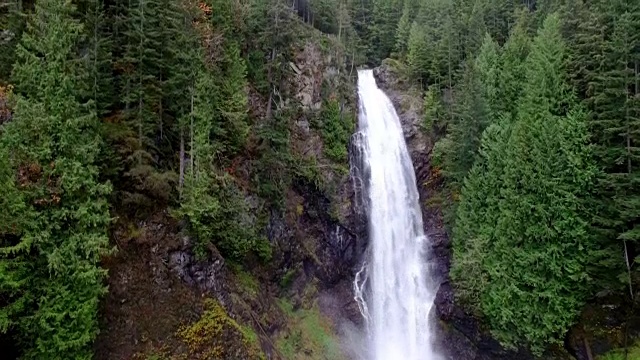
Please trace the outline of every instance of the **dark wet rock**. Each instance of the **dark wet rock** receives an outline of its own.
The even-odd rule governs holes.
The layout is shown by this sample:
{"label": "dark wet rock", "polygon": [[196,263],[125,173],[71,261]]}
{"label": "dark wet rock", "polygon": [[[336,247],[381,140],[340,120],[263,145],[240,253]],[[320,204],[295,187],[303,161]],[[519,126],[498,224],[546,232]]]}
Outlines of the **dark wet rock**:
{"label": "dark wet rock", "polygon": [[[316,241],[307,243],[313,248],[307,247],[308,254],[305,268],[321,281],[323,287],[332,287],[351,275],[351,269],[355,267],[362,251],[362,244],[358,243],[357,237],[350,228],[349,224],[343,224],[331,216],[332,212],[330,200],[319,190],[304,182],[299,181],[293,184],[296,192],[304,195],[304,208],[298,219],[299,229],[304,230],[306,238],[312,238]],[[344,186],[348,186],[348,182],[344,182]]]}
{"label": "dark wet rock", "polygon": [[188,285],[196,288],[202,292],[207,293],[215,297],[223,304],[227,303],[229,290],[227,287],[229,276],[226,269],[224,260],[215,247],[211,246],[209,257],[203,261],[198,261],[195,256],[191,251],[188,238],[183,239],[185,246],[181,249],[173,251],[168,254],[168,266],[172,272]]}

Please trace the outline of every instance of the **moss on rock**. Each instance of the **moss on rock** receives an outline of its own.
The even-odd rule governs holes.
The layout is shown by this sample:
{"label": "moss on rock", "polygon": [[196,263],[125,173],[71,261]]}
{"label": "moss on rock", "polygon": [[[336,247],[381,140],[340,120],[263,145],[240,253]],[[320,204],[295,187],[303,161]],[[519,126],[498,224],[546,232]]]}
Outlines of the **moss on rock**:
{"label": "moss on rock", "polygon": [[228,359],[233,358],[256,359],[264,359],[265,355],[260,348],[258,337],[250,327],[240,325],[228,315],[226,311],[216,300],[206,299],[204,304],[205,310],[200,319],[194,323],[180,328],[177,334],[188,347],[190,359]]}

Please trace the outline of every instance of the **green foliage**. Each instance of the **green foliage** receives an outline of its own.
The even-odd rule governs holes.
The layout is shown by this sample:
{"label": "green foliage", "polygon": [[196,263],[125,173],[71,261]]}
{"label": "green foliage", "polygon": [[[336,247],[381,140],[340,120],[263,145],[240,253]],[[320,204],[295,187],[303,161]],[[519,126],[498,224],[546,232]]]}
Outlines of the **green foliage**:
{"label": "green foliage", "polygon": [[[526,64],[526,81],[523,87],[524,96],[518,105],[516,122],[511,126],[504,121],[494,129],[488,129],[483,140],[483,154],[465,184],[454,232],[454,269],[452,275],[463,289],[462,295],[481,309],[497,338],[507,345],[528,344],[534,352],[540,353],[549,343],[558,343],[575,319],[588,295],[593,291],[589,266],[603,255],[599,244],[590,231],[591,210],[586,199],[593,188],[597,169],[591,155],[584,112],[578,107],[567,84],[566,47],[560,35],[560,21],[556,14],[547,19],[535,40]],[[500,126],[510,127],[508,141],[501,134]]]}
{"label": "green foliage", "polygon": [[517,105],[522,94],[521,87],[525,80],[526,69],[524,64],[530,49],[530,40],[527,32],[528,12],[522,12],[512,30],[508,39],[503,48],[499,62],[500,66],[500,71],[498,81],[498,97],[499,101],[490,105],[492,116],[503,116],[511,120],[515,115]]}
{"label": "green foliage", "polygon": [[228,176],[220,176],[213,178],[207,175],[206,171],[202,171],[195,175],[189,175],[186,180],[183,200],[180,208],[176,213],[188,220],[191,233],[195,236],[196,242],[195,252],[201,258],[205,258],[208,245],[212,243],[218,248],[223,256],[235,260],[241,260],[252,250],[264,260],[269,260],[271,255],[269,243],[259,235],[254,223],[246,214],[250,213],[245,202],[245,196],[237,187]]}
{"label": "green foliage", "polygon": [[418,10],[419,1],[415,0],[404,0],[402,10],[402,14],[398,23],[396,31],[396,39],[395,50],[400,58],[405,58],[408,48],[408,41],[413,21]]}
{"label": "green foliage", "polygon": [[450,274],[457,288],[457,296],[465,303],[477,312],[481,313],[480,302],[481,296],[488,285],[489,265],[485,262],[486,256],[491,249],[493,234],[493,227],[500,215],[499,201],[504,167],[506,145],[510,132],[509,123],[503,123],[490,125],[483,133],[479,155],[468,175],[461,190],[460,202],[457,208],[455,225],[453,229],[453,260]]}
{"label": "green foliage", "polygon": [[416,22],[413,22],[409,32],[409,36],[407,46],[408,47],[407,62],[413,75],[417,75],[421,78],[426,76],[426,72],[429,66],[429,60],[426,51],[422,50],[429,45],[427,36],[423,26]]}
{"label": "green foliage", "polygon": [[394,48],[396,42],[395,37],[396,30],[401,11],[400,7],[402,0],[371,0],[372,9],[371,20],[369,25],[370,31],[370,35],[369,42],[376,45],[370,48],[369,55],[370,60],[377,64],[389,56]]}
{"label": "green foliage", "polygon": [[322,119],[322,134],[325,154],[331,159],[340,163],[347,163],[347,148],[349,139],[351,135],[353,122],[348,117],[344,116],[343,112],[337,99],[329,99],[324,105],[320,115]]}
{"label": "green foliage", "polygon": [[501,108],[501,104],[504,100],[500,98],[500,88],[501,84],[500,79],[502,68],[500,61],[501,52],[498,44],[493,41],[489,34],[486,34],[483,41],[477,57],[475,61],[475,67],[477,68],[480,84],[481,95],[486,103],[487,110],[489,121],[494,121],[498,119]]}
{"label": "green foliage", "polygon": [[457,203],[464,180],[475,161],[480,143],[481,135],[488,123],[488,115],[487,106],[483,97],[482,84],[474,62],[469,60],[465,67],[462,82],[454,89],[458,96],[451,110],[451,114],[447,124],[447,133],[445,137],[437,141],[432,152],[432,160],[447,181],[444,191],[450,200],[450,204],[443,210],[445,223],[449,226],[453,225]]}
{"label": "green foliage", "polygon": [[[326,155],[341,164],[325,171],[343,171],[346,163],[346,147],[353,119],[341,112],[344,105],[352,108],[346,63],[349,57],[354,71],[363,51],[359,30],[369,31],[368,24],[355,25],[354,15],[371,12],[353,1],[327,0],[308,2],[311,16],[301,20],[284,0],[250,0],[246,1],[92,0],[40,0],[32,1],[10,1],[0,6],[0,85],[15,84],[16,94],[11,115],[0,118],[0,188],[3,192],[0,215],[0,332],[14,339],[24,359],[91,359],[92,343],[97,334],[97,311],[106,273],[98,264],[110,252],[107,234],[111,210],[119,216],[135,216],[140,220],[167,209],[182,219],[194,241],[194,250],[201,259],[210,251],[218,251],[231,262],[257,258],[267,262],[271,257],[272,247],[263,234],[265,225],[253,212],[268,213],[272,207],[282,206],[293,177],[300,177],[329,192],[315,159],[298,153],[290,137],[293,120],[305,114],[292,99],[290,66],[306,42],[319,44],[323,63],[338,71],[332,83],[343,102],[327,101],[325,126],[320,131],[326,142]],[[382,28],[375,35],[393,39],[396,20],[380,10]],[[258,338],[249,328],[238,329],[255,346]],[[135,238],[136,228],[124,235]],[[319,33],[304,21],[327,33]],[[250,204],[264,204],[267,210]]]}
{"label": "green foliage", "polygon": [[[597,222],[600,232],[606,237],[617,238],[617,249],[625,249],[628,253],[630,244],[637,250],[639,237],[638,222],[640,207],[637,177],[637,164],[640,159],[634,145],[638,140],[638,130],[640,126],[640,107],[638,82],[639,74],[640,49],[637,45],[640,41],[640,5],[632,4],[598,2],[596,6],[597,12],[585,13],[585,9],[578,9],[584,21],[576,25],[573,68],[578,72],[575,80],[580,90],[584,91],[584,105],[592,111],[589,123],[595,145],[595,154],[599,164],[604,170],[595,195],[600,206]],[[637,271],[637,264],[631,260],[622,278],[628,283],[632,277],[631,271]]]}
{"label": "green foliage", "polygon": [[465,67],[462,81],[456,89],[458,98],[452,110],[453,115],[448,124],[447,135],[435,145],[433,157],[436,163],[442,170],[443,175],[451,180],[451,184],[455,187],[460,187],[467,173],[472,167],[480,141],[480,137],[487,123],[487,110],[478,73],[474,62],[469,61]]}
{"label": "green foliage", "polygon": [[287,327],[285,331],[280,334],[276,342],[276,346],[285,358],[290,359],[344,359],[338,340],[333,334],[330,323],[320,312],[319,308],[315,305],[309,309],[302,309],[294,310],[293,305],[286,300],[282,299],[279,302],[281,310],[287,315]]}
{"label": "green foliage", "polygon": [[236,264],[232,264],[230,266],[234,273],[238,281],[242,288],[242,290],[252,298],[257,298],[259,291],[259,285],[255,277],[251,274],[243,269],[241,265]]}
{"label": "green foliage", "polygon": [[288,288],[292,283],[296,276],[298,272],[297,269],[289,269],[284,275],[280,281],[280,284],[281,288]]}
{"label": "green foliage", "polygon": [[258,170],[256,178],[254,180],[258,185],[258,191],[261,196],[271,201],[274,206],[281,208],[284,206],[284,194],[291,181],[291,175],[288,171],[293,160],[290,148],[290,134],[287,117],[286,115],[278,113],[273,116],[259,131],[258,135],[262,140],[262,157],[258,163]]}
{"label": "green foliage", "polygon": [[629,348],[625,349],[615,349],[595,358],[598,360],[640,360],[640,345],[635,344]]}
{"label": "green foliage", "polygon": [[197,359],[226,358],[239,354],[247,358],[260,359],[264,359],[265,355],[260,348],[257,336],[251,328],[242,325],[228,315],[225,309],[216,300],[210,299],[206,299],[204,303],[204,311],[200,319],[193,323],[182,327],[177,334],[182,341],[188,346],[190,358]]}
{"label": "green foliage", "polygon": [[432,131],[437,134],[442,133],[446,128],[447,120],[447,116],[444,104],[443,103],[441,93],[437,86],[432,85],[426,91],[424,99],[424,128],[428,131]]}
{"label": "green foliage", "polygon": [[81,103],[89,72],[77,55],[83,31],[82,25],[74,18],[75,8],[71,3],[59,0],[43,0],[36,2],[35,12],[16,50],[17,64],[14,68],[13,79],[19,91],[13,120],[2,128],[0,159],[4,157],[2,184],[10,211],[2,219],[0,241],[0,289],[6,304],[0,312],[0,330],[5,331],[9,328],[17,330],[23,359],[91,359],[92,343],[98,332],[97,312],[100,298],[106,291],[103,281],[107,271],[98,267],[102,256],[108,253],[107,227],[110,218],[106,200],[111,190],[110,184],[99,182],[96,161],[102,142],[98,132],[98,120],[90,104]]}
{"label": "green foliage", "polygon": [[454,74],[461,57],[459,39],[455,23],[455,14],[452,0],[422,0],[420,5],[418,13],[409,33],[407,61],[412,73],[427,83],[452,86]]}
{"label": "green foliage", "polygon": [[0,86],[4,83],[8,82],[12,68],[13,63],[15,59],[15,51],[25,27],[26,23],[21,13],[23,10],[23,4],[21,1],[11,0],[9,1],[4,1],[0,7],[0,36]]}

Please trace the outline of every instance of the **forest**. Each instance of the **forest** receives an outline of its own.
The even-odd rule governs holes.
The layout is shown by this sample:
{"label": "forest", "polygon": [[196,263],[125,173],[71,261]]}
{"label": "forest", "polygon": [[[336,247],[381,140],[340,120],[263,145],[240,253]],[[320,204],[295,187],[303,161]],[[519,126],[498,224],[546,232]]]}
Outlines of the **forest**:
{"label": "forest", "polygon": [[[167,209],[194,240],[193,252],[204,260],[215,246],[224,259],[249,269],[270,263],[274,249],[266,237],[263,221],[248,222],[246,196],[251,193],[264,200],[260,215],[285,209],[288,189],[299,179],[326,188],[320,172],[327,166],[340,175],[348,168],[348,141],[354,129],[356,68],[390,64],[424,93],[424,131],[436,139],[431,160],[444,183],[438,195],[452,241],[451,278],[459,300],[488,326],[492,335],[508,348],[527,347],[536,355],[561,342],[587,302],[614,295],[627,304],[628,316],[633,317],[640,278],[640,146],[640,21],[640,1],[628,0],[6,0],[0,4],[0,312],[0,331],[21,359],[93,359],[93,344],[99,333],[100,302],[108,292],[104,260],[119,250],[113,240],[114,228],[128,219],[145,219],[159,209]],[[323,87],[322,103],[313,116],[323,143],[322,159],[301,156],[292,144],[292,126],[303,112],[286,86],[302,25],[314,28],[323,36],[313,40],[331,50],[340,79]]]}

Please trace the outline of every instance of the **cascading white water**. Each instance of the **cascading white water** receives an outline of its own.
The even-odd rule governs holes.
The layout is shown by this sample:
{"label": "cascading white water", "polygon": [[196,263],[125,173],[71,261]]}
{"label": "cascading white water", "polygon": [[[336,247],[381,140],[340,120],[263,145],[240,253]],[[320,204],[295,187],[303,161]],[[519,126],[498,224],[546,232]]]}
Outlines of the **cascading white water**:
{"label": "cascading white water", "polygon": [[358,74],[358,91],[360,103],[359,130],[355,138],[359,161],[360,181],[365,184],[363,198],[369,222],[369,241],[368,258],[356,276],[354,287],[356,300],[367,323],[368,350],[365,359],[370,360],[434,360],[439,358],[434,351],[429,315],[435,296],[435,290],[428,272],[425,257],[428,246],[424,231],[413,165],[407,150],[400,122],[393,105],[383,91],[378,88],[372,70],[360,70]]}

